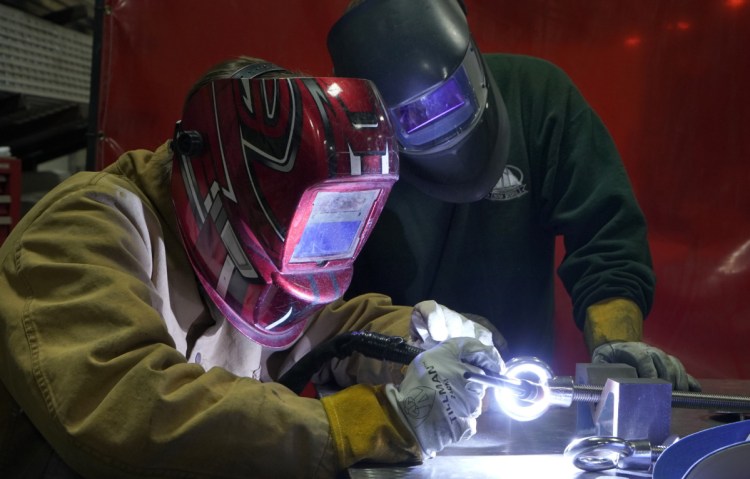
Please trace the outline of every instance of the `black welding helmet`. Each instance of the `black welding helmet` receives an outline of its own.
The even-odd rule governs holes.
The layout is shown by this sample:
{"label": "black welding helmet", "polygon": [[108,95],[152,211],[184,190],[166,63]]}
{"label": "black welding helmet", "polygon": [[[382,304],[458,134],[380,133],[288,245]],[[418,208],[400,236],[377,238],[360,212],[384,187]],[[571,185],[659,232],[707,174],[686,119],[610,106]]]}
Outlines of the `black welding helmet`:
{"label": "black welding helmet", "polygon": [[486,65],[471,36],[462,3],[457,0],[366,0],[345,13],[333,26],[328,35],[327,44],[336,76],[367,78],[375,83],[385,102],[399,141],[402,178],[433,197],[452,202],[471,202],[485,197],[500,178],[507,159],[509,126],[505,105]]}

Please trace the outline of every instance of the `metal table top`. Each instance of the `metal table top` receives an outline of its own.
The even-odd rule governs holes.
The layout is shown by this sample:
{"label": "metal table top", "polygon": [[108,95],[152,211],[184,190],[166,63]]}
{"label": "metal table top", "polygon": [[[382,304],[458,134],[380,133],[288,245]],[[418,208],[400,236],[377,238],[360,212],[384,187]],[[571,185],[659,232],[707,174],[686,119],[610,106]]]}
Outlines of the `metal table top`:
{"label": "metal table top", "polygon": [[[569,408],[552,408],[538,419],[528,422],[513,421],[498,410],[490,409],[479,417],[476,436],[461,444],[447,448],[435,457],[419,465],[400,466],[358,465],[349,469],[347,473],[351,479],[372,478],[454,478],[547,479],[593,479],[610,477],[651,478],[650,472],[614,470],[599,472],[586,472],[576,468],[562,453],[571,440],[576,437],[576,405]],[[672,408],[671,432],[680,437],[705,429],[740,419],[737,414],[724,414],[706,410]],[[701,380],[703,391],[710,394],[724,394],[750,396],[750,380]]]}

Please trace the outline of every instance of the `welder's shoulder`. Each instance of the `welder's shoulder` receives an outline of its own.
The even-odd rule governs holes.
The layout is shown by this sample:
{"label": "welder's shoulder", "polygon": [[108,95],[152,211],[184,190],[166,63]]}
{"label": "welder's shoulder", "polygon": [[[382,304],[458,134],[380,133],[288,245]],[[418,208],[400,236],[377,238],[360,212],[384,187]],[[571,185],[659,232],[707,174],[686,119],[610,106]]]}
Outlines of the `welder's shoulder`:
{"label": "welder's shoulder", "polygon": [[82,215],[93,214],[95,208],[116,209],[120,210],[127,209],[128,205],[141,206],[148,200],[135,181],[126,173],[117,168],[107,168],[98,172],[85,171],[76,173],[61,182],[44,195],[27,211],[2,244],[0,251],[0,259],[5,257],[18,242],[22,241],[28,231],[43,228],[52,231],[56,229],[64,232],[66,222],[75,221]]}
{"label": "welder's shoulder", "polygon": [[86,171],[78,172],[63,181],[48,192],[25,214],[19,226],[25,222],[33,222],[40,216],[51,210],[58,211],[77,206],[80,199],[122,195],[124,191],[139,195],[139,188],[132,178],[117,169],[107,169],[98,172]]}
{"label": "welder's shoulder", "polygon": [[115,161],[100,171],[85,171],[76,173],[65,180],[43,197],[40,201],[29,213],[33,216],[66,201],[73,203],[79,198],[102,198],[110,196],[114,198],[121,197],[134,196],[146,200],[146,190],[152,183],[161,182],[167,183],[169,178],[169,168],[171,164],[171,153],[161,148],[155,152],[144,150],[135,150],[127,152]]}
{"label": "welder's shoulder", "polygon": [[490,70],[497,81],[501,81],[515,78],[521,81],[538,81],[572,84],[572,81],[566,72],[559,66],[545,59],[526,55],[498,53],[485,54],[484,57]]}

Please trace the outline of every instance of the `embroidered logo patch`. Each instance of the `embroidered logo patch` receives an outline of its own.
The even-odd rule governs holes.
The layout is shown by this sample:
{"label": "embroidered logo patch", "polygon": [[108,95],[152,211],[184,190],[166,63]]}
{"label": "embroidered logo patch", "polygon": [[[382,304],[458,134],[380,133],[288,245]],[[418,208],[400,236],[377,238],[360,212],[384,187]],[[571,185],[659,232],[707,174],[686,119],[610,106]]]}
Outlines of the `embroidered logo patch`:
{"label": "embroidered logo patch", "polygon": [[505,168],[501,177],[486,198],[492,201],[508,201],[522,196],[528,192],[526,186],[523,182],[523,172],[515,166],[507,165]]}

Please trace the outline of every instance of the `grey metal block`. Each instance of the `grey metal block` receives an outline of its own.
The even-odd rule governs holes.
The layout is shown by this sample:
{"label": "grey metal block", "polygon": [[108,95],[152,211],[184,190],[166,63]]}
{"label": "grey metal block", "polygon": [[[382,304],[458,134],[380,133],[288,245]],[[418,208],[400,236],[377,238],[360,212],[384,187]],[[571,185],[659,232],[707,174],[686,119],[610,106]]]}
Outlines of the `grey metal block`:
{"label": "grey metal block", "polygon": [[[617,363],[613,364],[589,363],[580,363],[576,365],[575,378],[575,383],[596,386],[603,386],[609,378],[637,378],[636,369],[629,365]],[[576,419],[576,432],[579,437],[587,436],[595,434],[596,428],[593,418],[596,404],[580,402],[575,405],[577,414]]]}
{"label": "grey metal block", "polygon": [[594,421],[596,425],[596,435],[617,437],[628,440],[647,440],[654,444],[662,444],[670,435],[672,384],[661,379],[641,378],[627,378],[625,379],[608,379],[604,386],[600,400],[594,413]]}

